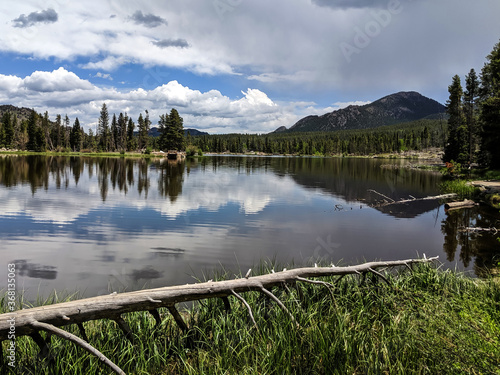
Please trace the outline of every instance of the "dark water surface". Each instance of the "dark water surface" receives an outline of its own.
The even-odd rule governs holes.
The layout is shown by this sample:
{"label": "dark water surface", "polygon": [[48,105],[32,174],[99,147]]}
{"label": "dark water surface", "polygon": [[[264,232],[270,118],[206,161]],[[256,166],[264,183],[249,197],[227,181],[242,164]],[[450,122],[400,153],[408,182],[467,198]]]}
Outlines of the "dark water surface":
{"label": "dark water surface", "polygon": [[281,264],[305,265],[320,259],[350,265],[365,260],[391,260],[411,258],[420,255],[439,256],[445,267],[465,269],[479,275],[496,260],[492,254],[499,246],[494,236],[461,233],[460,226],[493,226],[498,217],[494,210],[470,209],[447,213],[438,202],[418,203],[372,208],[383,197],[367,190],[372,189],[393,199],[437,195],[441,175],[412,169],[394,169],[389,166],[405,162],[387,160],[351,159],[235,157],[211,157],[180,163],[141,159],[17,156],[0,156],[0,251],[1,257],[0,280],[7,280],[7,263],[17,263],[17,290],[24,290],[28,300],[37,295],[47,296],[53,291],[79,292],[83,296],[88,296],[192,282],[223,267],[232,274],[242,272],[264,260],[274,259]]}

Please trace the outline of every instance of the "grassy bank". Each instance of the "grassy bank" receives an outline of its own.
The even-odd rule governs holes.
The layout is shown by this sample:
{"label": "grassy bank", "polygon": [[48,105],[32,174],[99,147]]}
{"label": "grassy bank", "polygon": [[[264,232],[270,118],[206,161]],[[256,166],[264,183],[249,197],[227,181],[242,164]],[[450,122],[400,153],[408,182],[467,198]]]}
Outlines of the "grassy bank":
{"label": "grassy bank", "polygon": [[[183,314],[192,329],[188,338],[180,332],[167,311],[160,311],[165,318],[159,328],[154,328],[154,320],[148,313],[133,313],[125,316],[136,336],[135,347],[130,344],[112,321],[96,321],[85,324],[89,341],[128,373],[139,374],[432,374],[500,374],[500,286],[496,281],[472,279],[460,274],[423,265],[416,267],[414,273],[402,269],[399,275],[388,275],[391,285],[368,279],[362,286],[357,277],[346,277],[336,284],[332,297],[325,287],[318,285],[300,284],[297,289],[273,290],[295,316],[301,328],[292,325],[289,317],[273,303],[253,292],[244,294],[252,309],[260,331],[253,328],[246,309],[238,300],[231,299],[233,310],[227,314],[221,300],[208,300],[191,308]],[[97,360],[72,344],[52,337],[54,364],[37,358],[38,349],[30,338],[21,337],[17,339],[17,373],[30,374],[87,374],[110,373]],[[68,327],[70,331],[78,335],[77,327]]]}
{"label": "grassy bank", "polygon": [[156,156],[152,154],[141,153],[137,152],[126,153],[114,152],[62,152],[48,151],[44,152],[24,151],[0,151],[0,155],[30,155],[53,156],[65,156],[98,157],[121,157],[144,158],[149,158]]}

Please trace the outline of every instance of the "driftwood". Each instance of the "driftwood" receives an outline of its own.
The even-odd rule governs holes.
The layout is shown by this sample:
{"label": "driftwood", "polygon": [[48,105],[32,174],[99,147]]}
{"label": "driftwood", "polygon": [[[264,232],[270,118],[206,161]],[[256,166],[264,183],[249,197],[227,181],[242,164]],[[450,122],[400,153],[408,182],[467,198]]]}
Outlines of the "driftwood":
{"label": "driftwood", "polygon": [[445,209],[448,210],[453,210],[457,209],[474,207],[474,206],[478,205],[477,203],[472,200],[464,199],[466,200],[454,202],[450,202],[445,204]]}
{"label": "driftwood", "polygon": [[490,228],[474,227],[463,227],[458,230],[461,232],[492,232],[493,234],[497,234],[499,231],[500,230],[494,227]]}
{"label": "driftwood", "polygon": [[410,199],[404,199],[397,201],[391,198],[372,189],[369,189],[368,191],[379,195],[383,197],[385,202],[381,205],[384,206],[396,204],[403,204],[416,202],[421,201],[437,200],[446,199],[450,199],[456,197],[456,193],[445,194],[434,196],[429,196],[421,198],[416,198],[410,195]]}
{"label": "driftwood", "polygon": [[[330,289],[335,285],[310,278],[333,276],[340,276],[339,280],[349,274],[366,276],[366,274],[372,274],[388,283],[388,280],[376,269],[403,266],[408,267],[412,264],[432,261],[439,257],[426,258],[424,253],[425,258],[383,262],[370,262],[355,266],[339,267],[309,267],[270,273],[265,275],[250,277],[250,269],[244,277],[239,279],[174,286],[124,293],[113,293],[109,295],[90,298],[20,310],[0,315],[0,341],[8,340],[13,331],[13,321],[15,321],[15,336],[29,335],[34,339],[43,351],[47,351],[47,344],[41,337],[38,331],[45,331],[71,341],[96,356],[116,373],[123,374],[122,370],[96,349],[89,344],[82,323],[99,319],[110,319],[115,321],[128,339],[132,341],[132,333],[122,315],[130,312],[147,311],[151,313],[158,324],[162,321],[157,309],[163,307],[168,308],[179,328],[185,331],[189,328],[175,307],[177,303],[213,298],[222,298],[227,312],[231,309],[228,297],[233,296],[244,304],[254,325],[258,329],[251,307],[240,293],[252,291],[263,293],[267,297],[276,302],[279,307],[290,316],[292,322],[296,323],[294,317],[281,301],[271,291],[272,287],[301,282],[321,285]],[[59,328],[75,323],[79,328],[82,339]]]}

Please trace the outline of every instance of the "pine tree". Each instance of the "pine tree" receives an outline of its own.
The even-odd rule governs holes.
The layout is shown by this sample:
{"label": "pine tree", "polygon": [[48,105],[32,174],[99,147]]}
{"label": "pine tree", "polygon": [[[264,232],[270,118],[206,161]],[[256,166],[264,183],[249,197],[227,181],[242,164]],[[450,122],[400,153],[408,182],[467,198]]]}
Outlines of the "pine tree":
{"label": "pine tree", "polygon": [[[12,118],[11,113],[8,111],[3,114],[0,126],[1,127],[0,142],[0,147],[3,147],[10,148],[13,136]],[[12,131],[12,135],[8,134]]]}
{"label": "pine tree", "polygon": [[38,149],[38,145],[36,136],[38,117],[37,113],[32,109],[29,116],[27,125],[28,141],[28,142],[26,146],[29,151],[37,151]]}
{"label": "pine tree", "polygon": [[131,151],[135,150],[137,147],[136,140],[134,136],[134,133],[135,125],[132,119],[133,118],[129,118],[127,129],[127,148],[130,152]]}
{"label": "pine tree", "polygon": [[70,129],[71,131],[70,124],[70,120],[67,114],[65,116],[63,130],[63,137],[62,144],[65,149],[69,148],[70,146]]}
{"label": "pine tree", "polygon": [[448,123],[448,138],[443,159],[443,161],[448,162],[454,161],[457,162],[462,163],[467,161],[468,152],[467,131],[465,124],[464,112],[462,103],[463,91],[459,75],[455,75],[448,89],[450,95],[447,104],[447,112],[449,116]]}
{"label": "pine tree", "polygon": [[143,117],[142,112],[140,115],[138,121],[138,133],[139,131],[138,140],[138,148],[141,150],[147,148],[148,144],[148,135],[150,123],[148,110],[147,112],[146,110],[146,118]]}
{"label": "pine tree", "polygon": [[166,142],[165,146],[164,146],[166,150],[176,150],[180,151],[185,149],[185,140],[183,124],[183,120],[176,109],[172,108],[170,113],[167,117],[167,122],[165,131],[166,135]]}
{"label": "pine tree", "polygon": [[102,151],[109,151],[110,142],[109,137],[110,139],[109,122],[109,116],[107,108],[106,103],[103,104],[100,114],[98,126],[97,135],[99,139],[99,149]]}
{"label": "pine tree", "polygon": [[76,118],[70,134],[70,145],[73,151],[79,152],[81,148],[82,137],[80,124],[78,118]]}
{"label": "pine tree", "polygon": [[168,150],[167,131],[169,124],[169,118],[168,114],[164,114],[166,115],[160,115],[160,119],[158,123],[158,126],[160,135],[158,141],[158,148],[161,150]]}
{"label": "pine tree", "polygon": [[481,143],[481,159],[482,163],[496,169],[500,168],[500,75],[500,42],[495,45],[493,50],[487,57],[487,62],[484,66],[481,73],[481,110],[480,121],[482,126]]}
{"label": "pine tree", "polygon": [[466,77],[466,90],[463,97],[463,102],[466,126],[468,131],[468,141],[469,147],[468,164],[472,163],[474,160],[474,155],[476,151],[478,140],[478,126],[477,122],[478,110],[477,101],[479,98],[479,94],[480,82],[474,69],[471,69],[470,73]]}
{"label": "pine tree", "polygon": [[118,128],[117,135],[117,139],[115,139],[117,149],[121,151],[121,150],[125,150],[127,147],[126,143],[127,137],[127,129],[128,117],[126,114],[120,113],[118,118],[117,127]]}
{"label": "pine tree", "polygon": [[118,129],[118,124],[117,119],[115,114],[113,114],[112,123],[111,121],[110,138],[110,151],[114,151],[117,149]]}

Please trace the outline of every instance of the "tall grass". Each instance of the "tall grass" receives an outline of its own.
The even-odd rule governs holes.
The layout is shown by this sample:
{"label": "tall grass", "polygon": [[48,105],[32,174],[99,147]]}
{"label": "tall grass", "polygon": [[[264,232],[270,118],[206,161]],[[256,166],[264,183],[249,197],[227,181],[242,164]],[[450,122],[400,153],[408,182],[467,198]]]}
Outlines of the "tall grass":
{"label": "tall grass", "polygon": [[[154,327],[154,319],[147,313],[132,313],[125,316],[135,335],[135,347],[130,344],[113,322],[101,320],[85,324],[89,341],[128,373],[137,374],[500,374],[500,285],[492,280],[471,279],[460,273],[439,270],[429,265],[420,265],[411,273],[406,270],[386,274],[391,286],[370,277],[361,285],[359,277],[347,276],[337,283],[332,296],[326,287],[301,283],[287,288],[274,288],[272,292],[281,299],[300,324],[299,329],[280,308],[257,292],[248,292],[243,295],[252,308],[259,330],[255,329],[244,306],[235,299],[231,299],[232,311],[227,313],[220,299],[205,300],[190,307],[183,314],[191,329],[187,334],[181,333],[166,310],[161,312],[166,316],[159,327]],[[25,374],[93,374],[110,373],[98,360],[72,344],[52,337],[54,363],[37,358],[38,349],[29,337],[18,338],[18,370]],[[325,278],[324,281],[335,282],[335,278]],[[79,334],[73,326],[68,331]]]}
{"label": "tall grass", "polygon": [[441,193],[445,194],[452,193],[456,193],[459,199],[470,199],[476,197],[479,193],[479,189],[470,184],[465,180],[445,180],[439,185],[439,189]]}

